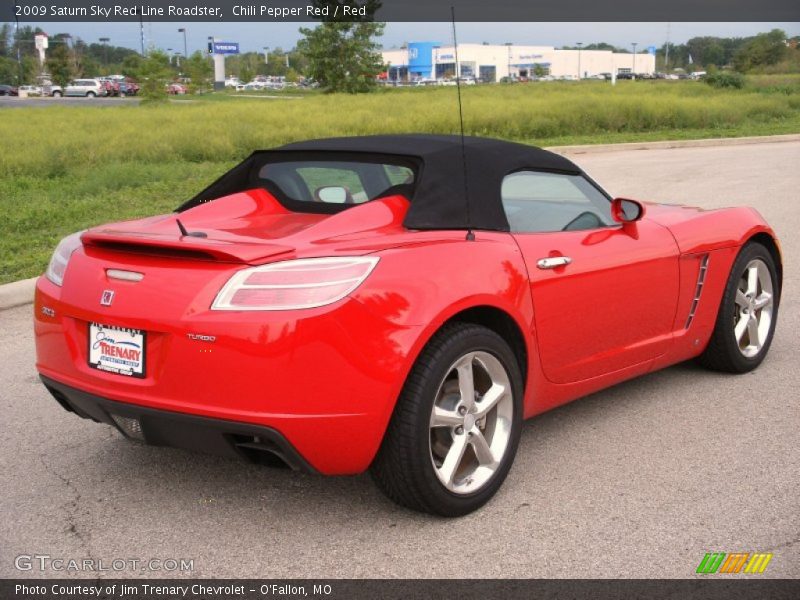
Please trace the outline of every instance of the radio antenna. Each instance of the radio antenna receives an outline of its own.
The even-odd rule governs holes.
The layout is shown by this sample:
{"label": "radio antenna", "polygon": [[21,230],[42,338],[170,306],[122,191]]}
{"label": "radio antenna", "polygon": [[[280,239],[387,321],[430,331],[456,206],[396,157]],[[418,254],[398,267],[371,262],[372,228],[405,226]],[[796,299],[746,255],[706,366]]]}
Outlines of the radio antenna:
{"label": "radio antenna", "polygon": [[456,31],[456,22],[454,6],[451,6],[451,12],[452,30],[454,46],[456,85],[457,91],[459,114],[460,130],[464,193],[466,206],[467,226],[466,241],[474,241],[475,237],[472,227],[468,184],[464,126],[460,81],[460,66],[458,54],[458,47]]}

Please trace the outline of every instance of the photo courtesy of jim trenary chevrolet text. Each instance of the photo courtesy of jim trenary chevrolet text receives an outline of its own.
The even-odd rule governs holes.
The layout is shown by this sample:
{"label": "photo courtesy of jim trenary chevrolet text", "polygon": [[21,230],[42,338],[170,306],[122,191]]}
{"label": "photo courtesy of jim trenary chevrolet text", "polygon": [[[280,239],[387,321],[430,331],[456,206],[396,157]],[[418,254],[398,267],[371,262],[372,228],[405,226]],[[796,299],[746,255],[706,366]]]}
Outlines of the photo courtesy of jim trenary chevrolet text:
{"label": "photo courtesy of jim trenary chevrolet text", "polygon": [[795,0],[492,0],[0,0],[0,462],[0,599],[83,599],[446,598],[800,598],[800,403],[800,235],[800,4]]}

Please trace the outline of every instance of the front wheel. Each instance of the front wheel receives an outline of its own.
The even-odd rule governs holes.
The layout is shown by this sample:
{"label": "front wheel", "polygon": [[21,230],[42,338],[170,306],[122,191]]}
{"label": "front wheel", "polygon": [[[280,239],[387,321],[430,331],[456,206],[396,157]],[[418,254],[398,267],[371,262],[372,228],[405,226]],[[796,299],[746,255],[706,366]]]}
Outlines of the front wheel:
{"label": "front wheel", "polygon": [[56,91],[51,95],[55,98],[59,98],[62,97],[62,92]]}
{"label": "front wheel", "polygon": [[486,503],[500,488],[511,467],[519,441],[522,421],[522,378],[516,357],[509,346],[498,334],[484,327],[466,323],[453,323],[437,333],[419,357],[404,387],[379,452],[371,468],[373,478],[384,493],[397,503],[415,510],[451,517],[468,514]]}
{"label": "front wheel", "polygon": [[698,359],[702,365],[715,370],[734,373],[743,373],[755,369],[764,359],[772,342],[777,318],[780,295],[780,283],[774,259],[769,250],[759,243],[748,243],[740,252],[731,270],[720,307],[716,324],[707,348]]}

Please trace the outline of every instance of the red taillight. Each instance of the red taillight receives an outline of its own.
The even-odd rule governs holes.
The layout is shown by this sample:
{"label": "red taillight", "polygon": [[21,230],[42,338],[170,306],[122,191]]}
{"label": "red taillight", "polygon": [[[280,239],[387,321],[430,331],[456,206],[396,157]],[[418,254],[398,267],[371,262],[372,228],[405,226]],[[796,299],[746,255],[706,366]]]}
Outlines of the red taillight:
{"label": "red taillight", "polygon": [[243,270],[233,275],[219,293],[212,305],[212,310],[286,310],[319,307],[338,301],[356,289],[367,277],[378,262],[378,257],[330,257],[323,258],[291,260]]}

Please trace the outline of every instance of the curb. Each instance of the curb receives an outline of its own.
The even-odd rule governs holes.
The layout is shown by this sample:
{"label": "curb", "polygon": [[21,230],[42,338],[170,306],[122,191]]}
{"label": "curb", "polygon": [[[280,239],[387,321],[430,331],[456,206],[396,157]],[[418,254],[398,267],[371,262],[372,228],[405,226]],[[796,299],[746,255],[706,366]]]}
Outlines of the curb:
{"label": "curb", "polygon": [[793,142],[800,142],[800,134],[783,134],[781,135],[701,139],[689,140],[674,140],[650,142],[637,142],[610,144],[597,144],[548,147],[544,149],[563,155],[603,153],[620,151],[643,150],[653,150],[674,149],[692,147],[714,147],[772,143]]}
{"label": "curb", "polygon": [[3,310],[24,305],[33,302],[34,297],[35,285],[38,277],[28,279],[14,282],[2,285],[0,285],[0,310]]}
{"label": "curb", "polygon": [[[606,153],[618,151],[674,149],[692,147],[712,147],[791,142],[800,142],[800,134],[786,134],[784,135],[744,137],[730,138],[715,138],[692,140],[685,140],[587,145],[557,146],[545,148],[559,154],[583,154]],[[33,278],[0,285],[0,310],[16,307],[33,302],[35,287],[35,283],[38,278]]]}

